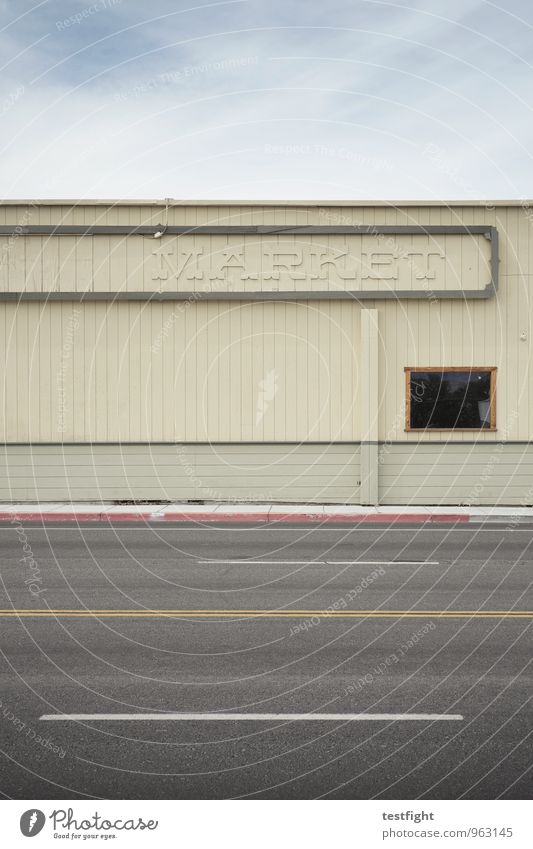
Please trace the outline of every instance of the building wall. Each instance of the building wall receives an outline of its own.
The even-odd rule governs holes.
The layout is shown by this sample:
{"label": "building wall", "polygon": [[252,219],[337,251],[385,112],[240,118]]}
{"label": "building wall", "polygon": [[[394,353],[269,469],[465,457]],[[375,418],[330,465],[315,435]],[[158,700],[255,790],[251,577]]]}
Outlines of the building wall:
{"label": "building wall", "polygon": [[[1,441],[276,441],[297,440],[360,441],[360,306],[350,301],[152,303],[0,302],[0,377],[5,411],[0,420]],[[367,302],[379,315],[379,440],[442,441],[440,432],[405,433],[405,366],[497,366],[497,431],[477,434],[478,441],[527,440],[533,437],[533,384],[529,292],[514,281],[503,281],[499,298],[477,302]],[[472,440],[472,433],[456,431],[446,437],[457,442]]]}
{"label": "building wall", "polygon": [[[528,206],[383,206],[175,205],[166,210],[164,205],[5,205],[0,206],[0,223],[109,225],[288,224],[349,225],[488,225],[497,227],[500,237],[499,292],[487,300],[445,300],[430,288],[417,300],[284,300],[258,301],[65,301],[2,302],[1,292],[155,290],[169,291],[173,281],[153,280],[146,267],[155,247],[153,237],[0,236],[0,385],[2,389],[1,441],[6,445],[3,499],[51,498],[265,500],[267,490],[273,500],[357,503],[368,477],[368,441],[378,440],[378,489],[380,503],[526,503],[532,462],[526,442],[533,440],[533,370],[531,366],[532,217]],[[497,430],[493,432],[405,432],[405,366],[497,366]],[[449,242],[456,270],[445,286],[480,288],[487,282],[487,253],[482,236],[474,252],[470,241]],[[375,423],[367,412],[368,391],[360,368],[369,369],[361,333],[363,310],[375,310],[379,338],[372,366],[378,373]],[[242,473],[228,473],[227,455],[245,465]],[[182,447],[191,459],[192,473],[184,474]],[[287,443],[297,446],[286,463]]]}

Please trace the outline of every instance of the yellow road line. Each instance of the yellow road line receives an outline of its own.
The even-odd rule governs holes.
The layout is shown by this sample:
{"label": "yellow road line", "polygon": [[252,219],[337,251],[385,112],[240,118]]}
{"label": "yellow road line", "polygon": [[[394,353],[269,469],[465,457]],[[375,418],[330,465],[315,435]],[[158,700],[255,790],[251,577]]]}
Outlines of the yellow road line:
{"label": "yellow road line", "polygon": [[460,610],[346,610],[340,611],[318,610],[231,610],[225,609],[221,610],[209,609],[197,610],[185,609],[173,610],[169,609],[147,610],[102,609],[98,610],[72,609],[46,609],[34,610],[30,609],[12,610],[0,610],[0,618],[38,617],[75,617],[79,618],[98,617],[119,617],[142,618],[170,617],[231,618],[245,617],[270,618],[367,618],[397,618],[401,617],[416,618],[436,617],[449,618],[533,618],[533,611],[511,610],[490,611],[480,610],[468,611]]}

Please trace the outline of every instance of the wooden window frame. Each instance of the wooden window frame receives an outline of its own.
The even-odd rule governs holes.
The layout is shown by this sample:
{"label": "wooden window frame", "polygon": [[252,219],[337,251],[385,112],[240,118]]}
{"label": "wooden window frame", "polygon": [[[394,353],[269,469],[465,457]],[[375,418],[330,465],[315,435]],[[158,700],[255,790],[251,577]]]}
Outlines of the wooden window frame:
{"label": "wooden window frame", "polygon": [[[404,366],[405,378],[406,404],[405,415],[405,431],[421,433],[446,432],[471,432],[480,433],[496,431],[496,380],[497,366],[489,366],[448,367],[444,366]],[[414,428],[410,426],[411,408],[411,399],[410,384],[412,372],[490,372],[490,427],[484,427],[466,428],[462,427],[452,428]]]}

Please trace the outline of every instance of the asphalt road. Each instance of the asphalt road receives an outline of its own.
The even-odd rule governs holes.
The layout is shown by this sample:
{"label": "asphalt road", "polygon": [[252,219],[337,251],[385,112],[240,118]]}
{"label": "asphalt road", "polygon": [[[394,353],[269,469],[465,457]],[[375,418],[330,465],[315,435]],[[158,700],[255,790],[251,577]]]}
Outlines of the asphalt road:
{"label": "asphalt road", "polygon": [[[533,530],[526,528],[414,528],[284,527],[101,526],[90,523],[82,527],[0,524],[1,603],[0,716],[2,759],[0,789],[6,798],[237,798],[532,798],[531,699]],[[139,718],[167,713],[174,718]],[[232,715],[214,721],[213,713]],[[138,718],[114,719],[117,714]]]}

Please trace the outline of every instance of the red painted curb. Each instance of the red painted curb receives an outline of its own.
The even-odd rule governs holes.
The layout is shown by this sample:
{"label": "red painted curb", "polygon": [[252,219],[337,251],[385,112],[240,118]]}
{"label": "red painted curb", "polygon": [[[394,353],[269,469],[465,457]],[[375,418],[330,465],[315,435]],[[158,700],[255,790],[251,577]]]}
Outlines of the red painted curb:
{"label": "red painted curb", "polygon": [[102,514],[96,513],[84,513],[80,512],[76,513],[57,513],[53,512],[47,513],[38,512],[17,514],[15,511],[11,513],[0,513],[0,520],[13,520],[21,522],[26,521],[85,521],[100,521]]}
{"label": "red painted curb", "polygon": [[150,521],[154,518],[154,513],[152,511],[144,513],[136,512],[115,514],[111,513],[104,513],[100,514],[100,521],[130,521],[134,520],[145,521],[145,522]]}
{"label": "red painted curb", "polygon": [[217,514],[212,512],[206,513],[197,513],[189,514],[181,512],[179,513],[166,513],[155,518],[173,521],[188,521],[211,522],[219,521],[232,522],[261,522],[265,523],[269,521],[267,513],[263,513],[223,514],[225,513]]}
{"label": "red painted curb", "polygon": [[152,513],[135,513],[109,514],[111,513],[58,512],[40,513],[42,512],[16,514],[16,512],[0,512],[0,521],[44,521],[48,522],[53,521],[68,521],[77,522],[100,521],[132,521],[130,520],[149,521],[152,517]]}

